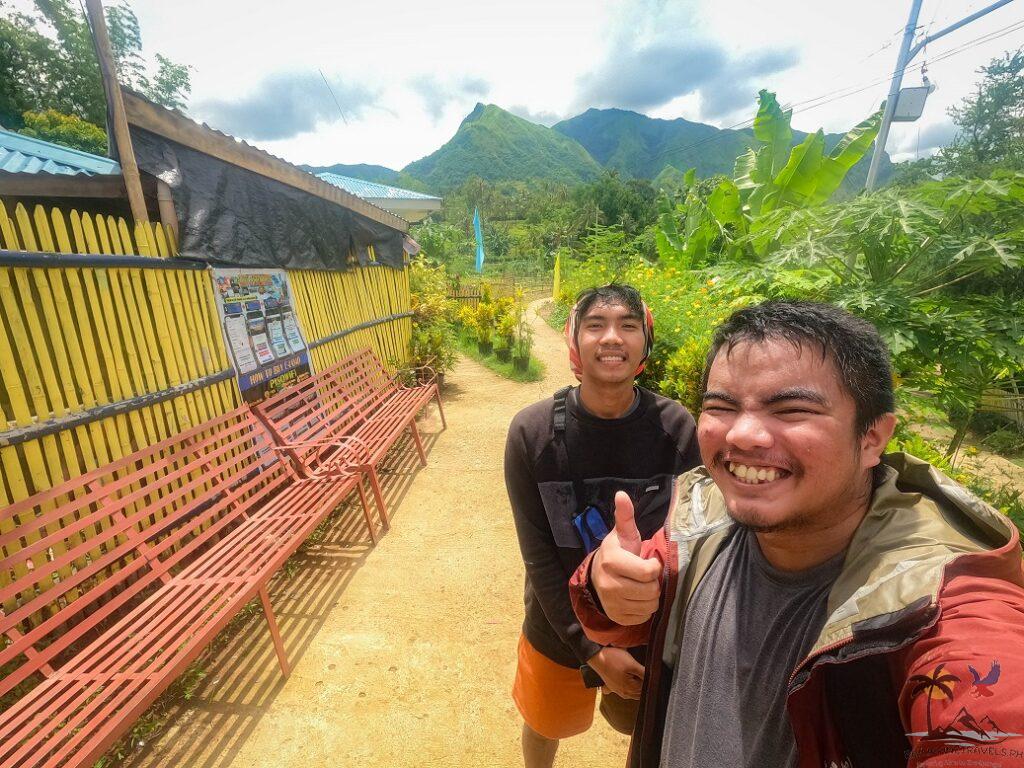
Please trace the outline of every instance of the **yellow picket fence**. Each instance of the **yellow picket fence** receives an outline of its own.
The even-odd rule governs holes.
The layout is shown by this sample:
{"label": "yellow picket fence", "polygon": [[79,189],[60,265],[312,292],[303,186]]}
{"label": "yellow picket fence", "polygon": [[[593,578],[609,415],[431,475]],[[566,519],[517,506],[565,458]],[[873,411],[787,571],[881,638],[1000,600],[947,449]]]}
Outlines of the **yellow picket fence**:
{"label": "yellow picket fence", "polygon": [[[229,365],[208,276],[202,269],[64,266],[0,267],[0,369],[0,411],[8,430],[71,417],[85,410],[164,391],[228,371]],[[0,504],[12,501],[138,449],[237,406],[241,402],[235,383],[225,379],[171,399],[13,446],[0,443],[3,471]],[[357,349],[369,346],[392,368],[407,361],[411,329],[408,271],[373,264],[345,271],[289,271],[297,312],[310,346],[314,369],[321,370]],[[32,213],[19,203],[11,217],[0,202],[0,245],[4,250],[74,254],[174,257],[177,252],[172,234],[160,225],[140,224],[131,231],[123,219],[36,207]]]}
{"label": "yellow picket fence", "polygon": [[[214,384],[154,404],[63,429],[59,425],[90,409],[166,391],[229,369],[208,277],[201,269],[185,270],[61,265],[57,267],[0,266],[0,409],[8,432],[50,421],[56,428],[53,433],[14,444],[8,439],[0,443],[3,482],[0,486],[0,504],[16,500],[125,455],[237,406],[237,389],[226,376]],[[4,250],[73,254],[173,256],[174,240],[158,225],[140,224],[132,234],[124,220],[72,212],[67,218],[56,208],[48,215],[40,205],[31,217],[20,203],[12,220],[0,204],[0,231]]]}
{"label": "yellow picket fence", "polygon": [[[236,408],[242,401],[225,347],[211,281],[204,264],[164,259],[178,255],[174,239],[164,227],[146,223],[130,229],[123,219],[36,207],[31,213],[19,203],[11,216],[0,202],[0,250],[29,253],[8,255],[0,264],[0,506],[14,502]],[[346,271],[289,271],[295,295],[294,304],[310,347],[314,370],[321,370],[357,348],[369,346],[390,366],[406,361],[411,329],[408,272],[373,264]],[[35,254],[89,255],[87,259],[66,258],[51,264],[48,256]],[[0,557],[10,556],[23,544],[14,541],[0,548]],[[0,573],[0,585],[9,584],[16,573]],[[10,530],[14,522],[0,520],[0,535]],[[139,256],[151,259],[107,259],[103,256]]]}
{"label": "yellow picket fence", "polygon": [[314,370],[323,370],[357,349],[371,347],[392,370],[408,361],[412,329],[410,310],[411,303],[407,269],[397,270],[381,266],[372,265],[343,272],[313,271],[289,271],[290,280],[295,293],[299,320],[311,343],[338,336],[312,348],[311,353]]}

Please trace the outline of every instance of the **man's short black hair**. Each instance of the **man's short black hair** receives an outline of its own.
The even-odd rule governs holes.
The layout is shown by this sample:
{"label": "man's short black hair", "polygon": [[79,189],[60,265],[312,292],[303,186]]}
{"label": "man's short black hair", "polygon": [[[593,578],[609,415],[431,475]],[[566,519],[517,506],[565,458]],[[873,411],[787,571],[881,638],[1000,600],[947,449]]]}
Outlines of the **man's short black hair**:
{"label": "man's short black hair", "polygon": [[594,304],[621,304],[640,319],[644,319],[643,301],[638,290],[630,285],[612,283],[603,286],[589,288],[582,291],[576,296],[576,314],[577,320],[582,319]]}
{"label": "man's short black hair", "polygon": [[703,373],[702,392],[706,392],[710,368],[719,351],[724,347],[727,354],[739,343],[760,343],[772,339],[786,340],[799,348],[810,346],[820,348],[823,359],[830,358],[837,370],[840,382],[855,402],[857,435],[863,435],[881,415],[894,411],[895,400],[889,350],[874,325],[831,304],[802,301],[770,300],[751,307],[737,310],[715,330]]}

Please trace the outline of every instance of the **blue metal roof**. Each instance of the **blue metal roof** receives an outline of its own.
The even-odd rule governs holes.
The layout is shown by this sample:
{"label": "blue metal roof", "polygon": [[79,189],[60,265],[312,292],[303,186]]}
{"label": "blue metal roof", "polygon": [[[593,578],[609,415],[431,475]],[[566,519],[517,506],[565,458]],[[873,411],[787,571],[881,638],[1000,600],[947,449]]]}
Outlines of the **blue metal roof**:
{"label": "blue metal roof", "polygon": [[365,200],[427,200],[440,202],[440,198],[422,193],[327,172],[323,172],[316,175],[323,180]]}
{"label": "blue metal roof", "polygon": [[108,175],[121,173],[119,163],[108,158],[95,155],[8,131],[0,128],[0,171],[35,174],[42,173],[61,175]]}

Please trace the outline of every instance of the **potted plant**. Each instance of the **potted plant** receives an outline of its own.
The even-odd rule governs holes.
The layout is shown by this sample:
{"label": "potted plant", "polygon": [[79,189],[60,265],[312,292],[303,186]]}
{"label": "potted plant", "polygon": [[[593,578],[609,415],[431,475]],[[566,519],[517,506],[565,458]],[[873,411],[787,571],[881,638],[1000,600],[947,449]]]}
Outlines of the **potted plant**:
{"label": "potted plant", "polygon": [[532,347],[533,337],[533,329],[526,320],[524,312],[520,317],[516,330],[516,335],[513,356],[513,365],[515,370],[524,371],[528,369]]}
{"label": "potted plant", "polygon": [[493,329],[495,317],[494,308],[492,302],[485,302],[481,301],[476,308],[475,313],[475,329],[478,351],[483,355],[490,354],[493,348]]}
{"label": "potted plant", "polygon": [[511,358],[516,339],[517,319],[514,306],[509,306],[498,319],[495,331],[495,339],[494,348],[497,358],[503,362],[508,362]]}

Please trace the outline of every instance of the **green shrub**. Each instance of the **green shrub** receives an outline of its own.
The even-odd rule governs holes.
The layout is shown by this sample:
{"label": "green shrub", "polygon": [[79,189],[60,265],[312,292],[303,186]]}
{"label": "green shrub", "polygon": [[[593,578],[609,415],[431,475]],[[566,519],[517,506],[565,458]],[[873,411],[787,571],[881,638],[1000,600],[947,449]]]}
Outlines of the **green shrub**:
{"label": "green shrub", "polygon": [[107,148],[107,137],[103,129],[72,114],[65,114],[52,109],[39,112],[27,111],[23,113],[24,125],[20,132],[24,135],[51,142],[97,155],[105,155]]}
{"label": "green shrub", "polygon": [[693,414],[699,414],[701,407],[701,383],[708,345],[691,338],[671,355],[666,363],[664,376],[659,383],[660,392],[665,396],[675,399],[681,403]]}
{"label": "green shrub", "polygon": [[421,257],[411,262],[410,269],[411,308],[413,313],[413,329],[411,341],[412,365],[429,365],[440,374],[454,367],[457,345],[455,323],[457,312],[457,304],[448,297],[448,281],[445,266],[432,266],[425,258]]}

